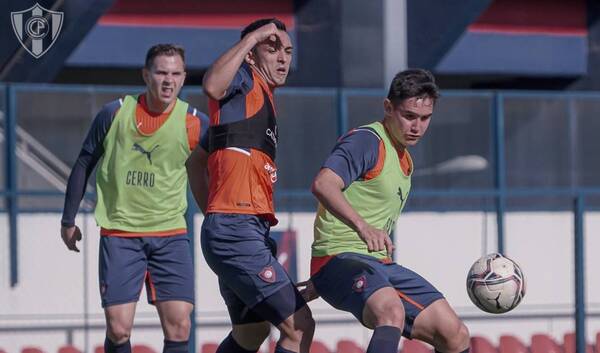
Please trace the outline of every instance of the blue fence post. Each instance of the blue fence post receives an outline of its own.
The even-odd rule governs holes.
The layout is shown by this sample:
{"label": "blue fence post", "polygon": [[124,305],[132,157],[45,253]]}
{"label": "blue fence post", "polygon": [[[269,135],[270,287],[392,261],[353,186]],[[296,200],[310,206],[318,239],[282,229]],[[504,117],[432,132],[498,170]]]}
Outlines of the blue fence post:
{"label": "blue fence post", "polygon": [[[191,195],[191,191],[187,191],[187,200],[188,206],[185,215],[187,226],[188,237],[190,241],[192,256],[192,261],[195,270],[195,235],[194,216],[196,212],[197,207],[196,206],[195,199]],[[189,341],[189,352],[196,352],[196,330],[197,326],[196,319],[196,315],[195,304],[191,313],[191,323]],[[194,278],[194,296],[196,296],[196,281]]]}
{"label": "blue fence post", "polygon": [[497,192],[496,201],[497,240],[497,246],[498,252],[503,254],[505,252],[504,239],[504,217],[506,206],[506,176],[505,153],[504,114],[504,98],[501,92],[497,92],[494,96],[494,110],[493,114],[494,138],[495,174],[495,187]]}
{"label": "blue fence post", "polygon": [[348,114],[347,99],[347,95],[343,88],[337,88],[337,112],[338,116],[337,129],[338,136],[342,136],[344,134],[348,131]]}
{"label": "blue fence post", "polygon": [[[185,215],[188,237],[190,240],[191,253],[192,257],[192,261],[194,268],[194,274],[195,272],[195,234],[194,219],[197,209],[195,200],[188,186],[187,197],[187,207]],[[190,333],[188,342],[189,352],[196,352],[196,330],[197,326],[196,317],[196,307],[194,304],[190,317],[191,324],[190,329]],[[182,91],[180,95],[180,99],[187,101],[188,95],[188,91]],[[194,275],[194,296],[196,296],[196,279]]]}
{"label": "blue fence post", "polygon": [[6,172],[5,181],[5,186],[7,194],[6,199],[6,204],[8,217],[9,231],[10,277],[10,283],[11,287],[15,287],[18,282],[18,250],[17,227],[18,197],[17,199],[17,171],[16,148],[16,102],[14,88],[7,85],[6,90],[5,122],[4,126],[5,130],[5,168]]}
{"label": "blue fence post", "polygon": [[575,309],[576,343],[576,353],[585,353],[586,343],[586,315],[585,292],[585,280],[584,235],[584,212],[585,204],[583,193],[578,193],[575,199],[574,212],[574,231],[575,281]]}

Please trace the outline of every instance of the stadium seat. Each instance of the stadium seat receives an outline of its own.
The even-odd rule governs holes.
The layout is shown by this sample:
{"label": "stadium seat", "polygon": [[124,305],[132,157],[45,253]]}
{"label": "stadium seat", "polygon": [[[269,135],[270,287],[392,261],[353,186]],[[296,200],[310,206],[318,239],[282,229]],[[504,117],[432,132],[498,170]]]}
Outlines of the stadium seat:
{"label": "stadium seat", "polygon": [[201,347],[201,353],[215,353],[218,347],[218,344],[216,343],[210,342],[208,343],[204,343]]}
{"label": "stadium seat", "polygon": [[403,342],[402,346],[401,353],[432,353],[432,350],[430,348],[420,341],[416,340],[403,339],[402,342]]}
{"label": "stadium seat", "polygon": [[600,333],[599,331],[596,335],[595,347],[595,351],[596,353],[600,353]]}
{"label": "stadium seat", "polygon": [[498,350],[492,344],[489,340],[483,337],[477,336],[473,336],[470,340],[470,352],[475,353],[498,353]]}
{"label": "stadium seat", "polygon": [[104,353],[104,349],[103,345],[99,345],[101,346],[96,346],[94,349],[94,353]]}
{"label": "stadium seat", "polygon": [[312,353],[331,353],[329,349],[321,342],[316,340],[313,340],[312,344],[311,344],[309,352]]}
{"label": "stadium seat", "polygon": [[[563,345],[564,353],[576,353],[576,338],[575,333],[565,333],[564,338]],[[590,344],[586,344],[586,353],[593,353],[593,348]]]}
{"label": "stadium seat", "polygon": [[561,346],[556,343],[554,339],[549,336],[545,334],[534,334],[531,339],[531,345],[530,347],[531,353],[564,353]]}
{"label": "stadium seat", "polygon": [[341,340],[337,342],[336,353],[365,353],[365,351],[358,345],[353,341],[349,340]]}
{"label": "stadium seat", "polygon": [[22,348],[21,353],[46,353],[41,349],[37,347],[27,346]]}
{"label": "stadium seat", "polygon": [[78,349],[72,345],[63,345],[65,346],[61,346],[58,350],[57,353],[82,353],[81,350]]}
{"label": "stadium seat", "polygon": [[529,353],[528,349],[519,339],[514,336],[508,335],[501,335],[499,342],[499,353]]}
{"label": "stadium seat", "polygon": [[132,353],[156,353],[155,350],[148,346],[143,344],[137,344],[132,346]]}

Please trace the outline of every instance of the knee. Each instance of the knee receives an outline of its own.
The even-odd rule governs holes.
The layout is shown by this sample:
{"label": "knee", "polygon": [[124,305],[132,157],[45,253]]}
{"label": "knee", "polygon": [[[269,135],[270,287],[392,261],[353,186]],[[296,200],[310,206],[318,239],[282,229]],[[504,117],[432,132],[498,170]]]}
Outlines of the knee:
{"label": "knee", "polygon": [[232,334],[233,339],[235,339],[236,343],[244,348],[249,350],[258,349],[265,339],[269,336],[271,329],[270,323],[266,322],[258,323],[240,325],[233,325]]}
{"label": "knee", "polygon": [[107,336],[111,342],[118,345],[127,342],[130,338],[131,332],[131,328],[127,327],[127,326],[116,323],[112,323],[107,326]]}
{"label": "knee", "polygon": [[404,326],[404,321],[405,313],[404,308],[400,301],[394,301],[380,307],[374,311],[375,316],[373,324],[375,327],[384,326],[391,326],[396,327],[402,330]]}
{"label": "knee", "polygon": [[448,334],[445,338],[445,352],[462,352],[468,348],[470,344],[470,334],[467,327],[461,322],[460,322],[457,328]]}
{"label": "knee", "polygon": [[315,322],[312,316],[312,314],[308,306],[305,306],[299,310],[289,318],[284,321],[280,326],[282,334],[290,340],[298,343],[307,339],[312,339],[315,328]]}
{"label": "knee", "polygon": [[191,322],[189,316],[185,316],[174,320],[170,320],[164,324],[165,338],[173,341],[184,341],[188,340],[191,326]]}

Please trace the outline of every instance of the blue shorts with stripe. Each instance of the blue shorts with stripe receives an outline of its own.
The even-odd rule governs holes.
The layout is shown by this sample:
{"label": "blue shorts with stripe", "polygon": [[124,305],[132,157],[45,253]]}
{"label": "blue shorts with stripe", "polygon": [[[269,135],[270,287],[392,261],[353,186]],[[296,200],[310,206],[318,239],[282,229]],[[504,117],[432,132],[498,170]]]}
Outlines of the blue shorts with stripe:
{"label": "blue shorts with stripe", "polygon": [[190,241],[186,234],[172,236],[156,237],[133,237],[101,236],[100,242],[99,265],[99,276],[100,294],[103,307],[138,301],[144,282],[146,287],[148,302],[154,304],[161,301],[176,300],[194,303],[194,269],[192,259]]}
{"label": "blue shorts with stripe", "polygon": [[369,297],[379,289],[386,287],[392,287],[397,290],[399,298],[403,304],[405,312],[405,323],[403,335],[410,338],[414,321],[421,311],[436,300],[444,298],[442,294],[424,278],[412,271],[395,263],[383,263],[371,256],[353,253],[342,253],[335,256],[324,265],[311,279],[318,293],[324,300],[337,309],[352,313],[360,322],[364,324],[362,317],[364,307]]}
{"label": "blue shorts with stripe", "polygon": [[225,301],[233,324],[242,324],[255,322],[268,321],[276,325],[306,305],[283,266],[276,259],[276,244],[269,236],[270,227],[269,222],[255,215],[211,213],[206,216],[202,225],[201,242],[203,254],[208,264],[218,277],[221,294]]}

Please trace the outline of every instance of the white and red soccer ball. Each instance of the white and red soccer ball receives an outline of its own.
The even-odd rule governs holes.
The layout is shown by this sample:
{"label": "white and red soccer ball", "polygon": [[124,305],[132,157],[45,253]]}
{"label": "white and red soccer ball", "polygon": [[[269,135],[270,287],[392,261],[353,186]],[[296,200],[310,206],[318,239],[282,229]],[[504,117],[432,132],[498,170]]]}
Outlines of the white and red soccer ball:
{"label": "white and red soccer ball", "polygon": [[522,271],[518,265],[512,260],[498,253],[492,253],[477,260],[472,266],[467,277],[467,292],[472,302],[483,311],[498,314],[507,312],[515,308],[521,301],[525,294],[525,279]]}

